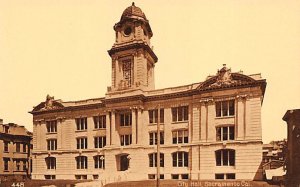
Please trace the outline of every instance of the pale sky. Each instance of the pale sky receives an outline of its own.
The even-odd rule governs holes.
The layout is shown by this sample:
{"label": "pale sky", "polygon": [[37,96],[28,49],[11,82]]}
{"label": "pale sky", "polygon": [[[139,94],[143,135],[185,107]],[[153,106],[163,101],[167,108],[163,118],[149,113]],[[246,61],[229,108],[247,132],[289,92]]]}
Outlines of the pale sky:
{"label": "pale sky", "polygon": [[[224,63],[235,72],[243,70],[245,74],[261,73],[267,81],[266,93],[262,108],[262,119],[263,139],[264,143],[274,140],[279,140],[286,137],[286,123],[281,120],[287,109],[300,108],[300,0],[226,0],[222,1],[200,0],[181,1],[171,0],[158,1],[136,0],[135,4],[142,9],[150,23],[154,34],[151,43],[159,60],[155,67],[156,88],[161,88],[184,85],[204,81],[209,74],[213,76]],[[32,108],[45,100],[47,94],[66,101],[105,97],[106,87],[111,85],[111,60],[107,52],[111,47],[115,39],[113,25],[118,22],[124,9],[131,5],[132,1],[125,0],[121,1],[79,0],[0,0],[0,70],[1,74],[0,83],[0,118],[4,119],[4,123],[12,122],[23,125],[32,131],[32,115],[28,113]]]}

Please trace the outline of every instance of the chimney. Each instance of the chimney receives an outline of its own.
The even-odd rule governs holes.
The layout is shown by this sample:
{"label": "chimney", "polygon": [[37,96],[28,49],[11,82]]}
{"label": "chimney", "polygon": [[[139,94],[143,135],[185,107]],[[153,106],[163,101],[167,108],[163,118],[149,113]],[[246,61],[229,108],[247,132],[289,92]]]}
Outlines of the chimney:
{"label": "chimney", "polygon": [[3,119],[0,119],[0,125],[3,125]]}

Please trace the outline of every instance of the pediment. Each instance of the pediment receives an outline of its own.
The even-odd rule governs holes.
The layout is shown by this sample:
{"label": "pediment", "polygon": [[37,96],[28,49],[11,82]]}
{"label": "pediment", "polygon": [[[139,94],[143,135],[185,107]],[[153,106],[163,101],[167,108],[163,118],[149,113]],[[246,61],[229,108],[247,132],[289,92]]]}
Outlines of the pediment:
{"label": "pediment", "polygon": [[224,66],[220,71],[219,69],[217,73],[215,76],[211,76],[205,81],[201,84],[199,85],[198,89],[200,90],[213,89],[220,88],[224,88],[229,87],[242,85],[246,84],[250,84],[256,82],[256,80],[248,76],[241,73],[231,73],[231,69],[228,69],[224,64]]}
{"label": "pediment", "polygon": [[33,112],[41,111],[45,111],[59,109],[64,108],[64,106],[59,102],[55,100],[54,101],[54,97],[51,97],[48,95],[47,94],[46,101],[41,103],[35,107],[34,106]]}

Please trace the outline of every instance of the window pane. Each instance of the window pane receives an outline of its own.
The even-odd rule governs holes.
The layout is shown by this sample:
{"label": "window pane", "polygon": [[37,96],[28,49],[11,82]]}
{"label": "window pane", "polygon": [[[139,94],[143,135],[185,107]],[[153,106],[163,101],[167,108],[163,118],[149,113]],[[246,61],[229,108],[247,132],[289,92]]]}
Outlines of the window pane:
{"label": "window pane", "polygon": [[220,117],[221,115],[221,102],[216,102],[216,117]]}
{"label": "window pane", "polygon": [[184,143],[188,143],[188,131],[186,129],[184,132]]}
{"label": "window pane", "polygon": [[233,173],[229,174],[226,174],[226,179],[235,179],[235,174]]}
{"label": "window pane", "polygon": [[228,127],[223,127],[223,140],[228,140]]}
{"label": "window pane", "polygon": [[221,141],[221,127],[217,127],[216,130],[216,139],[217,141]]}
{"label": "window pane", "polygon": [[183,131],[178,131],[178,143],[183,143]]}
{"label": "window pane", "polygon": [[223,166],[228,166],[229,163],[228,162],[229,158],[228,157],[229,152],[228,154],[228,150],[222,150],[223,162]]}
{"label": "window pane", "polygon": [[153,116],[153,110],[150,110],[148,111],[149,115],[149,122],[150,124],[154,123]]}
{"label": "window pane", "polygon": [[230,140],[234,140],[234,126],[230,126],[232,127],[229,127],[229,138]]}
{"label": "window pane", "polygon": [[183,121],[183,109],[184,108],[180,107],[178,109],[178,121]]}
{"label": "window pane", "polygon": [[223,116],[228,116],[228,101],[223,101],[222,104],[222,110]]}
{"label": "window pane", "polygon": [[188,167],[188,153],[186,152],[184,152],[184,166],[187,167]]}
{"label": "window pane", "polygon": [[188,106],[185,106],[184,109],[184,120],[187,121],[188,119]]}
{"label": "window pane", "polygon": [[217,166],[221,166],[221,151],[219,150],[217,151],[216,152],[216,164]]}
{"label": "window pane", "polygon": [[234,100],[230,100],[232,101],[229,101],[229,115],[232,116],[234,115],[235,110],[235,106],[234,103],[235,105]]}
{"label": "window pane", "polygon": [[164,109],[160,109],[160,123],[164,123]]}
{"label": "window pane", "polygon": [[183,165],[183,152],[178,152],[178,167],[182,167]]}
{"label": "window pane", "polygon": [[229,153],[229,162],[230,166],[234,166],[235,164],[235,151],[234,150],[230,150]]}
{"label": "window pane", "polygon": [[178,132],[174,131],[172,133],[173,140],[173,144],[177,144],[177,133]]}
{"label": "window pane", "polygon": [[172,121],[175,122],[177,121],[177,108],[172,108]]}
{"label": "window pane", "polygon": [[173,167],[177,167],[177,153],[173,153],[172,155],[173,161]]}
{"label": "window pane", "polygon": [[215,174],[215,179],[224,179],[224,174]]}

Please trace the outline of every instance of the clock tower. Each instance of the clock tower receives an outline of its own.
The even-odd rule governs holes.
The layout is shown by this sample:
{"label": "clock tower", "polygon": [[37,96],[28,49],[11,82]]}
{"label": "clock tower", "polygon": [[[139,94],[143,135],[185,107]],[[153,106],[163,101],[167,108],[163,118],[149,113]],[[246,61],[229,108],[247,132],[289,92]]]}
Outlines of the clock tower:
{"label": "clock tower", "polygon": [[147,19],[145,15],[139,7],[136,7],[133,2],[132,5],[125,9],[123,13],[119,22],[114,25],[115,35],[116,39],[112,47],[108,52],[112,59],[112,82],[111,86],[108,90],[108,94],[118,92],[122,93],[123,92],[139,90],[143,91],[152,90],[154,89],[154,68],[157,61],[157,57],[150,46],[150,40],[153,35],[151,28]]}

